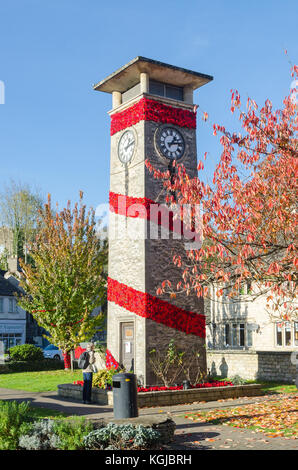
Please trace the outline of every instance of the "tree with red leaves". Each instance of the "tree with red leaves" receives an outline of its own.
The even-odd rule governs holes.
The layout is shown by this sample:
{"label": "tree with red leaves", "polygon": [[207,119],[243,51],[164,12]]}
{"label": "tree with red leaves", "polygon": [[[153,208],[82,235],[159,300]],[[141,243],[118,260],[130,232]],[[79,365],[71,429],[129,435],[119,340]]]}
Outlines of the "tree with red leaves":
{"label": "tree with red leaves", "polygon": [[[297,319],[297,310],[294,305],[297,294],[297,179],[298,175],[297,106],[297,89],[292,88],[288,96],[284,99],[282,108],[274,110],[271,102],[267,100],[261,110],[253,99],[247,99],[246,110],[242,108],[240,94],[236,91],[231,91],[231,113],[238,112],[242,133],[231,133],[222,126],[214,124],[213,129],[214,136],[219,134],[222,152],[214,173],[212,186],[204,183],[200,177],[190,179],[183,165],[176,162],[176,176],[171,178],[168,172],[163,173],[154,169],[147,161],[147,167],[154,173],[154,177],[162,180],[168,194],[168,201],[181,204],[200,205],[202,217],[202,228],[203,242],[200,247],[187,251],[186,262],[177,252],[172,261],[182,269],[182,279],[175,287],[169,282],[165,282],[158,288],[158,293],[170,292],[173,297],[180,292],[189,293],[194,290],[198,296],[210,297],[210,286],[214,286],[218,299],[225,293],[231,301],[236,300],[243,287],[248,284],[252,286],[250,300],[263,294],[267,300],[267,306],[275,317],[290,320]],[[298,66],[293,66],[292,77],[297,80]],[[198,166],[199,172],[205,168],[201,160]],[[206,121],[206,112],[202,117]]]}

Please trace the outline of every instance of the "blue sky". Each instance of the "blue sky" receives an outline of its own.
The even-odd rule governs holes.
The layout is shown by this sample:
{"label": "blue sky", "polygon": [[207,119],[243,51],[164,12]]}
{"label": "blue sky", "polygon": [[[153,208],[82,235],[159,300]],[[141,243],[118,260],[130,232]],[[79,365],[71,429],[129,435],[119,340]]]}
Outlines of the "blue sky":
{"label": "blue sky", "polygon": [[[231,88],[237,88],[243,97],[252,96],[259,104],[269,97],[277,107],[288,92],[291,83],[288,60],[297,63],[298,49],[297,33],[298,5],[297,0],[251,0],[247,2],[238,0],[186,1],[171,0],[143,2],[133,0],[106,2],[98,0],[0,0],[0,79],[5,85],[5,104],[0,106],[0,189],[13,178],[39,187],[45,195],[50,191],[53,200],[63,206],[68,199],[77,200],[79,189],[84,191],[86,204],[94,207],[108,200],[110,144],[108,111],[111,107],[111,95],[93,91],[92,84],[96,83],[138,55],[144,56],[214,76],[214,81],[195,92],[195,102],[210,115],[209,125],[198,119],[198,155],[209,152],[205,175],[210,177],[220,151],[217,138],[212,136],[211,126],[214,121],[233,129],[237,126],[229,111]],[[288,49],[288,58],[284,55],[284,49]]]}

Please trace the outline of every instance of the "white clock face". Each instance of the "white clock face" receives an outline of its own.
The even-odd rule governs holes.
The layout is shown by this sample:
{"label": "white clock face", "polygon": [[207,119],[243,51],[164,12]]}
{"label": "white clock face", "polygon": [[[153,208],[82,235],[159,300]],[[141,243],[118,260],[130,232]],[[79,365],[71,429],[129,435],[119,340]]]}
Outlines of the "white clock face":
{"label": "white clock face", "polygon": [[129,163],[131,160],[134,152],[135,146],[135,138],[134,134],[131,130],[127,130],[129,131],[124,132],[120,139],[118,146],[118,156],[119,160],[123,163]]}
{"label": "white clock face", "polygon": [[185,142],[182,134],[176,129],[172,127],[163,127],[158,136],[157,139],[158,146],[162,154],[167,158],[173,160],[180,159],[184,155],[185,149]]}

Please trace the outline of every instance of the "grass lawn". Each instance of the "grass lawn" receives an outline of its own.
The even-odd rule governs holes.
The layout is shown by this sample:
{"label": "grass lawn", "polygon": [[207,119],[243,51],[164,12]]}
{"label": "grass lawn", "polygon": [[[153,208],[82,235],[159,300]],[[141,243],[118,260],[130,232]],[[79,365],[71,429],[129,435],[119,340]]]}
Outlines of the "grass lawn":
{"label": "grass lawn", "polygon": [[69,417],[69,415],[63,412],[47,408],[31,407],[30,406],[30,411],[29,413],[30,417],[31,417],[35,419],[47,418],[52,419],[59,419]]}
{"label": "grass lawn", "polygon": [[[265,393],[266,394],[291,393],[297,393],[297,389],[295,384],[288,384],[277,382],[267,382],[256,380],[248,380],[244,382],[246,383],[244,384],[260,384],[262,385],[262,389]],[[231,378],[214,377],[216,380],[233,381]]]}
{"label": "grass lawn", "polygon": [[189,413],[184,416],[192,421],[204,423],[228,425],[240,428],[246,428],[254,430],[256,432],[263,432],[269,437],[284,437],[298,439],[298,396],[284,395],[282,398],[271,401],[263,402],[235,407],[228,409],[220,409],[204,412]]}
{"label": "grass lawn", "polygon": [[[57,391],[57,384],[72,383],[78,380],[82,380],[82,370],[76,370],[73,372],[61,370],[56,371],[21,372],[13,373],[0,374],[0,387],[33,392],[38,392]],[[293,384],[271,383],[267,383],[256,381],[249,381],[246,383],[262,383],[263,387],[262,388],[266,394],[293,393],[297,392],[297,387]],[[220,380],[231,380],[229,378]]]}
{"label": "grass lawn", "polygon": [[297,388],[295,384],[284,384],[272,382],[266,383],[258,381],[254,381],[256,382],[248,382],[251,383],[257,383],[262,384],[262,390],[267,394],[286,393],[284,394],[293,393],[297,393]]}
{"label": "grass lawn", "polygon": [[0,387],[33,392],[38,392],[57,391],[57,384],[72,383],[78,380],[82,380],[82,370],[76,370],[73,372],[61,370],[56,371],[21,372],[15,373],[0,374]]}

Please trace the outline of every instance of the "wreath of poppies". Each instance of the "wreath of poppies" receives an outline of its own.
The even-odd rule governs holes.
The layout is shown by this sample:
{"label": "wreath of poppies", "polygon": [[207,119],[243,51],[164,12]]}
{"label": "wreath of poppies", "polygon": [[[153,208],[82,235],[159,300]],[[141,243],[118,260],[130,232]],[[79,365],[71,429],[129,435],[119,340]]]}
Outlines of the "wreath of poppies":
{"label": "wreath of poppies", "polygon": [[106,368],[109,370],[113,368],[117,370],[120,366],[119,364],[108,349],[106,349]]}
{"label": "wreath of poppies", "polygon": [[113,302],[131,312],[141,317],[147,318],[169,327],[183,332],[187,334],[192,334],[205,339],[205,317],[204,315],[182,309],[150,294],[141,292],[134,289],[109,277],[108,280],[108,301]]}
{"label": "wreath of poppies", "polygon": [[111,116],[111,135],[112,135],[143,120],[177,125],[183,127],[194,129],[196,128],[196,113],[191,111],[166,105],[151,99],[145,98],[141,98],[138,102],[123,111],[116,113]]}

